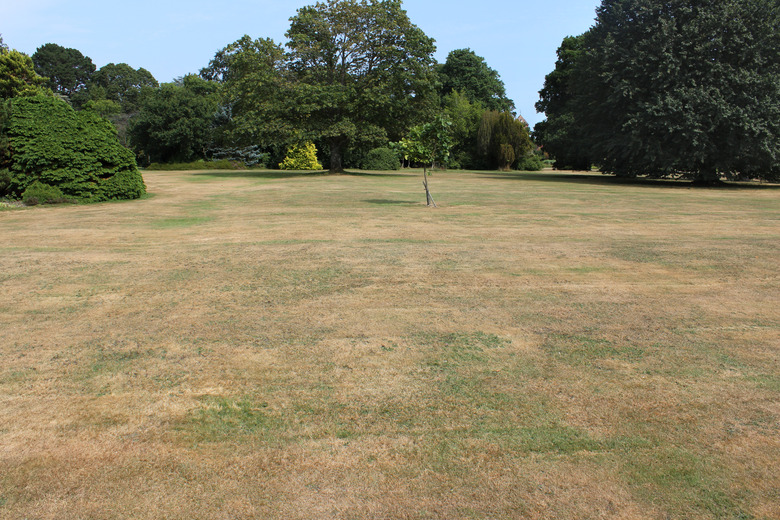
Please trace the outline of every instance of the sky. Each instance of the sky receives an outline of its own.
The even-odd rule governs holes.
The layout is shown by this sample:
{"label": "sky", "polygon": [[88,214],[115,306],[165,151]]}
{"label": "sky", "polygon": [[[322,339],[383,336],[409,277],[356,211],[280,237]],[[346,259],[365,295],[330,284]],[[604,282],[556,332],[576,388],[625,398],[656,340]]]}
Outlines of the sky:
{"label": "sky", "polygon": [[[132,2],[117,2],[109,0],[0,0],[0,34],[7,46],[31,55],[41,46],[47,43],[78,49],[99,68],[108,63],[127,63],[135,68],[143,67],[151,72],[159,82],[167,82],[205,67],[217,51],[246,34],[254,38],[269,37],[283,44],[290,17],[301,7],[314,4],[316,0],[291,0],[283,2],[267,0],[139,0]],[[556,50],[565,36],[582,34],[593,25],[599,0],[405,0],[403,4],[412,22],[437,41],[436,59],[443,63],[451,50],[470,48],[498,72],[506,87],[508,97],[514,100],[517,110],[532,126],[545,116],[536,113],[534,106],[546,74],[553,70],[556,59]]]}

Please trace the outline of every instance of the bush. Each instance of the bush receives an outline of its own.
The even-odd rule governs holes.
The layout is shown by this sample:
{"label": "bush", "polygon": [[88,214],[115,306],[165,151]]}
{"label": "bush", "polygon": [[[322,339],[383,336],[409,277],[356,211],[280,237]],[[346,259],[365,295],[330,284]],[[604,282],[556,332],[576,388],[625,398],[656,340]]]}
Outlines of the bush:
{"label": "bush", "polygon": [[360,165],[361,169],[381,171],[396,170],[400,170],[400,155],[395,151],[389,148],[383,147],[371,150],[367,153]]}
{"label": "bush", "polygon": [[146,191],[142,178],[137,169],[133,153],[119,144],[116,130],[111,123],[88,111],[76,112],[65,102],[51,97],[33,96],[11,99],[11,112],[7,130],[11,153],[10,160],[10,191],[16,195],[23,193],[36,181],[58,188],[66,197],[83,201],[95,202],[116,199],[132,199],[141,197]]}
{"label": "bush", "polygon": [[29,206],[32,206],[40,204],[51,204],[65,202],[66,200],[63,193],[59,188],[45,184],[39,181],[35,181],[23,192],[22,197],[23,203]]}
{"label": "bush", "polygon": [[6,169],[2,169],[0,172],[0,197],[7,195],[9,193],[11,184],[11,175],[10,171]]}
{"label": "bush", "polygon": [[521,159],[517,165],[517,169],[521,171],[539,171],[544,168],[544,164],[541,159],[538,155],[530,155],[532,156],[527,156]]}
{"label": "bush", "polygon": [[317,152],[315,145],[310,142],[299,145],[293,145],[289,148],[286,156],[282,163],[279,164],[279,168],[283,170],[322,170],[323,166],[318,162],[316,154]]}

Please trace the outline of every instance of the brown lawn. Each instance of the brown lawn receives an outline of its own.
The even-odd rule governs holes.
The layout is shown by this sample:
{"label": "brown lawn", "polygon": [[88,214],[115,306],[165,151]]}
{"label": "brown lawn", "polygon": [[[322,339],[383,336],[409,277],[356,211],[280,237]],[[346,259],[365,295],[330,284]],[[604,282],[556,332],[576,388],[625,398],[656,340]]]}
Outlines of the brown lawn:
{"label": "brown lawn", "polygon": [[780,518],[780,188],[773,186],[697,190],[672,183],[620,185],[604,177],[551,173],[514,175],[438,173],[430,181],[439,209],[426,209],[419,175],[296,176],[265,172],[223,173],[146,173],[151,199],[119,203],[0,211],[0,519],[403,519]]}

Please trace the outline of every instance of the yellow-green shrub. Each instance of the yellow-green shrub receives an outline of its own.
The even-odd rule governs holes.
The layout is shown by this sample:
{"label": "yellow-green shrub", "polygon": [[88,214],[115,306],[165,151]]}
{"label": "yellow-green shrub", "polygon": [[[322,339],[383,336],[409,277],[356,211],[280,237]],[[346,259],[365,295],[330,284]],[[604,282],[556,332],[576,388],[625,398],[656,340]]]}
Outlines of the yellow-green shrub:
{"label": "yellow-green shrub", "polygon": [[289,147],[285,159],[279,164],[279,168],[283,170],[322,170],[323,166],[317,159],[317,151],[315,146],[311,141],[303,144],[296,144]]}

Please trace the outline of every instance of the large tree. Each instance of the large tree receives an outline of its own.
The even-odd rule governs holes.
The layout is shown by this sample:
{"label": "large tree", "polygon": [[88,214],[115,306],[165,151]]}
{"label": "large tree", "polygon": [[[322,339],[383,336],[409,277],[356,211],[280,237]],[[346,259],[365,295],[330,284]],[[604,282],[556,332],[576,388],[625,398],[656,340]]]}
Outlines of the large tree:
{"label": "large tree", "polygon": [[547,119],[536,124],[534,128],[534,138],[537,144],[543,147],[544,151],[556,159],[555,168],[563,169],[590,170],[592,161],[590,157],[590,145],[583,133],[583,125],[577,120],[576,99],[577,86],[576,71],[583,55],[584,34],[576,37],[566,36],[557,51],[558,58],[554,70],[545,77],[543,89],[539,92],[540,98],[536,105],[537,111],[545,113]]}
{"label": "large tree", "polygon": [[48,78],[48,87],[54,91],[65,96],[71,96],[76,92],[85,89],[96,69],[91,59],[76,49],[63,47],[52,43],[47,43],[36,50],[32,57],[36,72],[40,75]]}
{"label": "large tree", "polygon": [[468,100],[479,103],[486,109],[501,112],[513,112],[515,108],[513,101],[506,96],[505,86],[498,73],[487,65],[484,59],[470,49],[458,49],[450,52],[444,64],[438,68],[441,84],[441,95],[445,96],[456,90],[470,99]]}
{"label": "large tree", "polygon": [[213,125],[218,106],[217,85],[194,75],[189,75],[173,83],[166,83],[157,89],[146,88],[141,94],[139,113],[130,121],[129,135],[131,143],[140,155],[151,161],[160,162],[184,162],[204,158],[212,143]]}
{"label": "large tree", "polygon": [[140,94],[143,87],[159,87],[158,82],[149,71],[143,68],[135,69],[125,63],[109,63],[98,70],[94,73],[90,87],[90,98],[95,99],[107,99],[119,103],[125,113],[132,113],[137,111]]}
{"label": "large tree", "polygon": [[435,97],[433,63],[434,41],[410,21],[399,0],[328,0],[298,10],[287,33],[290,62],[288,68],[292,80],[289,99],[295,99],[290,108],[295,118],[304,127],[306,136],[322,142],[330,149],[330,172],[342,172],[342,157],[349,144],[379,144],[402,137],[414,123],[424,120],[429,114]]}
{"label": "large tree", "polygon": [[780,172],[780,4],[773,0],[604,0],[597,11],[597,22],[585,37],[585,54],[580,68],[577,109],[584,134],[588,136],[594,154],[607,172],[630,175],[647,173],[661,175],[676,172],[689,173],[697,184],[717,183],[720,174],[742,174],[768,178]]}
{"label": "large tree", "polygon": [[207,67],[201,70],[200,75],[205,79],[220,84],[221,105],[219,132],[216,137],[221,146],[257,146],[281,155],[295,136],[294,121],[288,116],[291,112],[289,105],[292,101],[289,91],[289,83],[285,76],[286,57],[283,48],[270,39],[260,38],[253,40],[246,35],[218,51]]}

